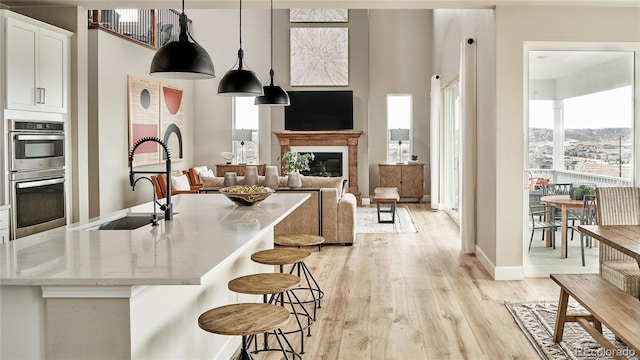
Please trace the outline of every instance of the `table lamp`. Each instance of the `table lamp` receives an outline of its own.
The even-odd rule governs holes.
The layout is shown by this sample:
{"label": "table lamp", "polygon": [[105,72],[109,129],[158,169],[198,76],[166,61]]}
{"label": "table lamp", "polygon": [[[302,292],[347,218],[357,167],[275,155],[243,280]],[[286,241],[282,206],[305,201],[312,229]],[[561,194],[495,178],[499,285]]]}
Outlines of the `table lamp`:
{"label": "table lamp", "polygon": [[393,141],[398,141],[398,164],[402,164],[403,163],[402,158],[402,151],[401,144],[402,146],[402,141],[405,140],[405,141],[410,139],[410,130],[408,129],[391,129],[390,132],[390,140]]}
{"label": "table lamp", "polygon": [[232,135],[233,142],[234,141],[240,141],[241,149],[241,155],[240,159],[239,164],[246,164],[244,150],[244,142],[247,141],[251,141],[252,139],[252,130],[246,129],[234,129]]}

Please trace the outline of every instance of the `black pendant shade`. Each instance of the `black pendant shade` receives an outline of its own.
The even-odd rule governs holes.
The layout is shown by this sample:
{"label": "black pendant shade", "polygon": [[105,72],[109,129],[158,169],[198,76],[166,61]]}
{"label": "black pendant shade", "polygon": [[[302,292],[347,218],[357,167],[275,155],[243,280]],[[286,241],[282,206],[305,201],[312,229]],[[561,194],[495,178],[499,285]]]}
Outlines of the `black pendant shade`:
{"label": "black pendant shade", "polygon": [[262,84],[254,72],[244,68],[244,53],[242,47],[242,0],[240,0],[239,13],[239,39],[240,46],[238,52],[238,68],[229,70],[220,81],[218,87],[218,94],[224,96],[262,96],[263,94]]}
{"label": "black pendant shade", "polygon": [[169,42],[160,48],[153,57],[150,68],[150,75],[158,77],[185,79],[207,79],[215,77],[215,70],[211,59],[207,52],[198,43],[189,41],[189,36],[187,26],[187,18],[184,11],[179,15],[180,31],[178,40]]}
{"label": "black pendant shade", "polygon": [[271,48],[270,52],[271,56],[270,83],[263,88],[264,95],[255,98],[255,105],[266,106],[290,106],[290,100],[288,94],[282,87],[274,85],[273,55],[273,0],[271,0],[271,23],[270,21],[271,33],[270,37],[271,43]]}
{"label": "black pendant shade", "polygon": [[255,98],[255,105],[266,106],[290,106],[290,100],[287,92],[280,86],[274,85],[273,80],[273,70],[270,70],[270,76],[271,80],[269,85],[264,86],[263,89],[264,95]]}
{"label": "black pendant shade", "polygon": [[218,95],[229,96],[259,96],[263,95],[262,83],[261,82],[253,71],[244,69],[242,65],[243,52],[241,48],[238,52],[239,64],[238,69],[229,70],[219,82],[218,91]]}

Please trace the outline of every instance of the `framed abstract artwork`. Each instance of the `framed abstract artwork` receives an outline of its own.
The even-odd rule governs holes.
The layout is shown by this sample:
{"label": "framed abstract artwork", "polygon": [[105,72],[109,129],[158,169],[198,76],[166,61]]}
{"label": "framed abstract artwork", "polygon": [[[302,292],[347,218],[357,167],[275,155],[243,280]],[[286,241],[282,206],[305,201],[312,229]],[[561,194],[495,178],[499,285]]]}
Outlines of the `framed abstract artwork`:
{"label": "framed abstract artwork", "polygon": [[290,28],[290,72],[291,86],[349,86],[349,63],[348,28]]}
{"label": "framed abstract artwork", "polygon": [[348,22],[348,9],[324,9],[314,8],[312,9],[290,9],[290,22],[337,22]]}
{"label": "framed abstract artwork", "polygon": [[[128,101],[129,143],[129,152],[137,141],[145,137],[155,137],[161,139],[168,147],[172,161],[178,161],[183,159],[183,140],[182,135],[184,130],[183,107],[183,90],[178,88],[155,81],[129,75],[127,79]],[[152,142],[147,142],[140,145],[136,150],[133,166],[137,166],[164,163],[166,158],[159,144]]]}
{"label": "framed abstract artwork", "polygon": [[[162,84],[161,83],[160,125],[161,135],[160,139],[168,146],[172,161],[179,161],[183,159],[183,141],[182,137],[183,131],[183,110],[182,101],[183,93],[182,89]],[[162,161],[166,160],[164,154],[162,154]]]}
{"label": "framed abstract artwork", "polygon": [[[159,137],[159,129],[159,83],[129,75],[127,79],[128,95],[129,138],[129,152],[137,141],[145,137]],[[159,148],[157,143],[147,142],[137,147],[133,166],[156,164],[160,162]]]}

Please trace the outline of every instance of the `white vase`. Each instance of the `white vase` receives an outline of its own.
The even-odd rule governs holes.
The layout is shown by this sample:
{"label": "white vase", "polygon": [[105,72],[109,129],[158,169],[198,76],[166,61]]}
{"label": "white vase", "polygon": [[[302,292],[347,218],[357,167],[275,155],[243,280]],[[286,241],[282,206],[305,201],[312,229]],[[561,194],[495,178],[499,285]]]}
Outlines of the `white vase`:
{"label": "white vase", "polygon": [[288,177],[288,179],[287,184],[289,188],[298,188],[302,187],[302,175],[298,172],[291,172]]}
{"label": "white vase", "polygon": [[265,182],[264,184],[265,186],[273,189],[277,189],[279,184],[277,166],[266,166],[265,171]]}

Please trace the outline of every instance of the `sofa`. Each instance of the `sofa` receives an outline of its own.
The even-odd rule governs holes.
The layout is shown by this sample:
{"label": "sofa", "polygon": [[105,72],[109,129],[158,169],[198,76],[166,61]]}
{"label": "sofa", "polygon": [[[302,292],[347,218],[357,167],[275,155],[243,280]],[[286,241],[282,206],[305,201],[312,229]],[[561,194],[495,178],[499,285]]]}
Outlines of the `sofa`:
{"label": "sofa", "polygon": [[[325,239],[325,244],[339,244],[352,245],[355,239],[356,230],[355,225],[357,202],[355,195],[346,192],[343,177],[332,177],[302,176],[302,187],[295,190],[304,192],[307,188],[311,197],[279,223],[274,230],[274,236],[301,233],[319,235],[320,228],[319,223],[322,219],[322,235]],[[204,176],[199,178],[204,188],[215,188],[223,186],[223,177],[208,177]],[[282,175],[279,179],[279,188],[283,191],[287,191],[287,177]],[[259,176],[259,184],[264,185],[264,176]],[[239,184],[243,183],[244,178],[239,175],[238,180]],[[319,208],[319,197],[320,195],[323,207]]]}

